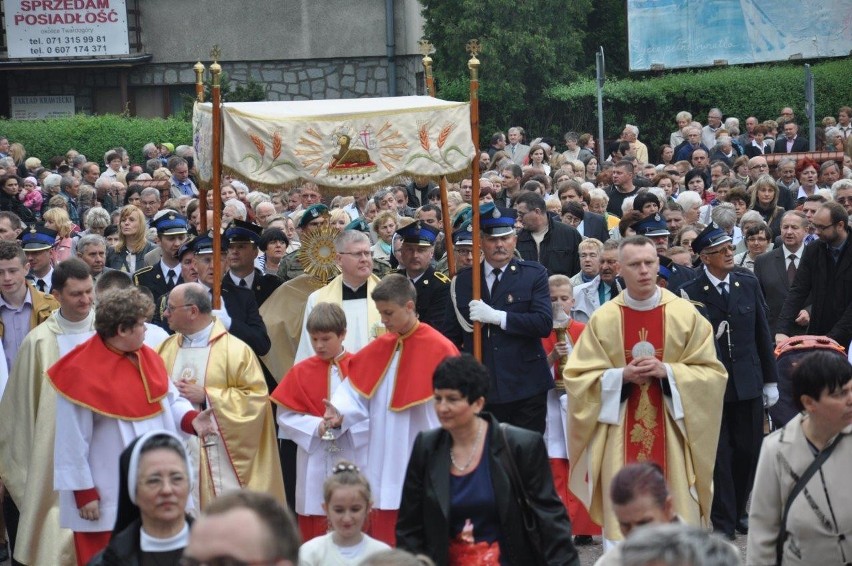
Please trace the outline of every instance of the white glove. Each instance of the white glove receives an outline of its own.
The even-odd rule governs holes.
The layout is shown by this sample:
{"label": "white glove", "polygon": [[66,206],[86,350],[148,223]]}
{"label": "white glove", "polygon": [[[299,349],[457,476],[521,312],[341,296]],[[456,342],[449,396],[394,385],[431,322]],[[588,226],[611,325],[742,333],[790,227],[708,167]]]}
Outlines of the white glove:
{"label": "white glove", "polygon": [[228,331],[230,330],[232,319],[224,308],[212,310],[212,315],[219,319]]}
{"label": "white glove", "polygon": [[763,386],[763,393],[764,405],[767,409],[773,406],[779,401],[779,392],[777,383],[768,383]]}
{"label": "white glove", "polygon": [[502,311],[495,310],[491,306],[480,300],[473,300],[469,303],[470,315],[471,320],[481,322],[487,324],[500,325],[502,318]]}

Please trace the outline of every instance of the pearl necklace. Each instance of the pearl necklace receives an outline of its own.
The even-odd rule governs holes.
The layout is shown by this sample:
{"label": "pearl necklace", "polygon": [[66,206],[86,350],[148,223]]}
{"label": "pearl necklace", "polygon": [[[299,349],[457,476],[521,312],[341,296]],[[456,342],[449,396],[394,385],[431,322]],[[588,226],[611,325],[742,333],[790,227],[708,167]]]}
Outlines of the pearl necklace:
{"label": "pearl necklace", "polygon": [[476,454],[480,439],[481,439],[483,430],[483,421],[479,418],[479,425],[471,453],[466,463],[462,467],[457,463],[453,455],[453,450],[450,451],[450,459],[453,466],[460,471],[464,471],[470,467]]}

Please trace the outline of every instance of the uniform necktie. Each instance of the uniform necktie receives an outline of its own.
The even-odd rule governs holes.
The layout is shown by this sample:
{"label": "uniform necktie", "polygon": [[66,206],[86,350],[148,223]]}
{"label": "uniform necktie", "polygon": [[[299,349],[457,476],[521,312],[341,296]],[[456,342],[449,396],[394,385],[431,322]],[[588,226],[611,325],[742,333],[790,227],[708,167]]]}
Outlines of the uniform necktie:
{"label": "uniform necktie", "polygon": [[491,272],[494,276],[494,280],[491,287],[490,292],[492,299],[494,298],[497,290],[500,277],[499,277],[502,272],[501,268],[496,268]]}
{"label": "uniform necktie", "polygon": [[726,304],[729,302],[729,293],[727,289],[727,283],[725,282],[720,282],[718,285],[721,295],[723,299]]}
{"label": "uniform necktie", "polygon": [[792,285],[796,275],[797,269],[795,263],[796,258],[795,254],[791,254],[788,256],[789,262],[787,269],[787,273],[788,283]]}
{"label": "uniform necktie", "polygon": [[36,283],[37,287],[40,292],[46,292],[46,282],[42,279],[38,279]]}
{"label": "uniform necktie", "polygon": [[247,288],[247,284],[245,280],[245,279],[240,279],[239,283],[239,287],[245,288],[246,286]]}
{"label": "uniform necktie", "polygon": [[170,269],[167,273],[167,282],[169,287],[174,286],[175,282],[175,278],[176,274],[174,270]]}

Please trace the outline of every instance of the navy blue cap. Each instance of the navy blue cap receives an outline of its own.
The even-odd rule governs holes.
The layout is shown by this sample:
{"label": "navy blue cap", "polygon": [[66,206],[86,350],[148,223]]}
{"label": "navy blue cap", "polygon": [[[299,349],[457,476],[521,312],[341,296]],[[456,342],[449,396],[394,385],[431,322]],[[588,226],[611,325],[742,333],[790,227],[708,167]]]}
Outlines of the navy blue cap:
{"label": "navy blue cap", "polygon": [[366,233],[370,233],[370,229],[369,225],[361,216],[352,221],[344,227],[344,231],[349,230],[354,230]]}
{"label": "navy blue cap", "polygon": [[636,233],[638,235],[643,235],[648,237],[665,236],[670,235],[666,222],[659,214],[652,214],[636,222],[630,226]]}
{"label": "navy blue cap", "polygon": [[515,218],[509,214],[505,214],[492,202],[481,205],[480,212],[480,230],[488,237],[500,237],[515,233],[514,225],[515,223]]}
{"label": "navy blue cap", "polygon": [[327,206],[323,204],[315,204],[306,208],[299,222],[298,227],[303,228],[311,221],[324,215],[329,215],[329,210]]}
{"label": "navy blue cap", "polygon": [[[210,236],[204,235],[206,236],[201,236],[193,240],[193,250],[196,255],[205,255],[213,253],[213,238]],[[221,239],[222,247],[222,252],[226,251],[227,241],[223,238]]]}
{"label": "navy blue cap", "polygon": [[231,224],[225,232],[224,237],[229,243],[248,242],[252,243],[256,245],[259,243],[262,230],[260,226],[238,219],[234,219]]}
{"label": "navy blue cap", "polygon": [[178,213],[173,211],[169,211],[151,221],[151,226],[157,230],[158,235],[173,235],[186,234],[188,230],[188,223],[186,218]]}
{"label": "navy blue cap", "polygon": [[732,237],[726,232],[711,222],[692,242],[692,248],[695,254],[700,254],[704,249],[727,243],[732,241]]}
{"label": "navy blue cap", "polygon": [[433,246],[440,231],[418,220],[401,228],[396,231],[396,235],[400,237],[404,243],[414,244],[420,246]]}
{"label": "navy blue cap", "polygon": [[191,252],[195,253],[195,242],[198,238],[187,239],[180,247],[177,256],[180,261],[187,252]]}
{"label": "navy blue cap", "polygon": [[21,233],[20,237],[22,242],[22,247],[24,251],[41,251],[50,249],[55,245],[56,241],[57,231],[46,228],[44,224],[32,225],[27,229]]}
{"label": "navy blue cap", "polygon": [[458,229],[453,232],[453,241],[454,245],[471,246],[473,245],[473,235],[470,222],[466,220]]}

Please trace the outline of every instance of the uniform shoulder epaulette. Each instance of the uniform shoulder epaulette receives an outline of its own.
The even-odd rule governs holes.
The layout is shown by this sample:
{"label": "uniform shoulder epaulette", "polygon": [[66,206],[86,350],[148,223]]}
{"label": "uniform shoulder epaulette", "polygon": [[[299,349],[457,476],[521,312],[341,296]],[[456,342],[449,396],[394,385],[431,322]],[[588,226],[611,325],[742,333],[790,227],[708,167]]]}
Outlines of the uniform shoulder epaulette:
{"label": "uniform shoulder epaulette", "polygon": [[451,281],[449,277],[445,274],[439,271],[435,271],[434,274],[435,278],[440,281],[448,285]]}
{"label": "uniform shoulder epaulette", "polygon": [[136,270],[133,274],[133,276],[134,284],[138,284],[138,277],[152,270],[154,266],[146,266]]}

